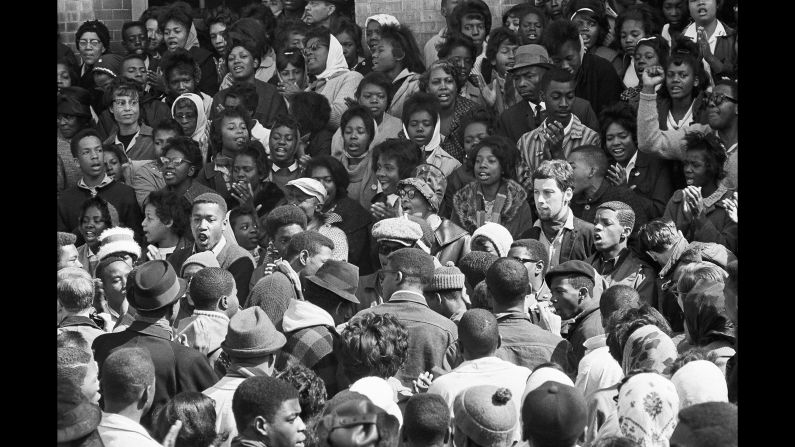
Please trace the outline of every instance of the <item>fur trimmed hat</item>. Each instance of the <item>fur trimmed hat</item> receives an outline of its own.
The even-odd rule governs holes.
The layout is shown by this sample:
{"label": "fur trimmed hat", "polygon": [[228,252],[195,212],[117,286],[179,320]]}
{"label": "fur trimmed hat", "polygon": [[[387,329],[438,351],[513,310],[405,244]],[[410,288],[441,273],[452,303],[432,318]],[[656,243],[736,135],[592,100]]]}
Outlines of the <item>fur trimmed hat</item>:
{"label": "fur trimmed hat", "polygon": [[135,240],[133,230],[125,227],[112,227],[103,231],[99,238],[100,248],[97,254],[99,262],[105,257],[114,253],[122,252],[134,255],[137,261],[141,256],[141,248]]}

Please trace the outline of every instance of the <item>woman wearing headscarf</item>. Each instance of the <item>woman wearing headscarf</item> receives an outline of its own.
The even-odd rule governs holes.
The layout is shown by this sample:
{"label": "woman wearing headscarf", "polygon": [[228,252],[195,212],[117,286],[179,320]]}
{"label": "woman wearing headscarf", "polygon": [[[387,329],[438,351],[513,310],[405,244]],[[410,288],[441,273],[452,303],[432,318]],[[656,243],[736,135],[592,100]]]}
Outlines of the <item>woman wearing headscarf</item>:
{"label": "woman wearing headscarf", "polygon": [[183,48],[189,52],[201,70],[201,79],[197,80],[199,89],[203,92],[211,96],[218,92],[219,87],[215,64],[211,52],[199,46],[198,34],[191,15],[191,7],[183,2],[177,2],[164,11],[158,19],[158,26],[164,37],[167,50],[172,52],[179,48]]}
{"label": "woman wearing headscarf", "polygon": [[326,27],[316,27],[308,31],[306,35],[304,52],[306,60],[306,70],[309,75],[315,77],[306,90],[322,94],[328,101],[331,107],[331,114],[327,126],[332,132],[339,128],[341,115],[348,107],[345,98],[353,98],[357,87],[363,77],[361,73],[349,70],[341,45]]}
{"label": "woman wearing headscarf", "polygon": [[702,347],[718,355],[717,364],[725,374],[726,363],[736,352],[734,348],[736,341],[735,326],[726,313],[725,299],[723,291],[724,287],[723,283],[709,279],[700,279],[683,299],[684,311],[684,324],[688,342],[692,346]]}
{"label": "woman wearing headscarf", "polygon": [[622,385],[619,394],[617,408],[617,417],[619,430],[618,434],[631,439],[642,447],[668,447],[670,438],[676,426],[680,402],[676,389],[673,383],[660,374],[654,373],[641,373],[633,376]]}
{"label": "woman wearing headscarf", "polygon": [[707,360],[695,360],[686,364],[674,373],[671,379],[676,388],[679,397],[681,409],[694,405],[706,402],[728,402],[728,388],[725,376],[721,369],[712,362]]}
{"label": "woman wearing headscarf", "polygon": [[375,52],[375,48],[380,40],[380,35],[381,27],[385,25],[399,26],[400,24],[398,20],[393,16],[388,14],[376,14],[367,18],[365,24],[365,42],[370,51],[371,54]]}
{"label": "woman wearing headscarf", "polygon": [[676,347],[671,338],[658,327],[653,325],[645,325],[632,332],[623,348],[622,367],[625,374],[638,369],[652,370],[661,374],[667,374],[677,355]]}
{"label": "woman wearing headscarf", "polygon": [[[202,160],[207,160],[208,149],[209,145],[209,134],[210,128],[209,123],[202,98],[198,95],[193,93],[187,93],[179,96],[172,105],[171,110],[172,116],[179,122],[183,129],[184,135],[189,136],[198,143],[202,154]],[[190,113],[194,111],[193,107],[195,107],[195,113]],[[195,116],[194,120],[191,115]],[[190,104],[194,105],[191,108]]]}

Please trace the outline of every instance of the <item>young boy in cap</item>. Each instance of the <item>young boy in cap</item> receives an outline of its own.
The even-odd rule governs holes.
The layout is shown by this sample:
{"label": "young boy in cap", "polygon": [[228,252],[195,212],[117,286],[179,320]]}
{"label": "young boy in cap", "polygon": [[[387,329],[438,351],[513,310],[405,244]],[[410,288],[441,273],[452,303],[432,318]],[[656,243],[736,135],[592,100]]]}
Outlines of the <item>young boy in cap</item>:
{"label": "young boy in cap", "polygon": [[562,366],[566,372],[572,375],[576,372],[576,364],[571,361],[571,345],[559,336],[534,324],[526,313],[525,300],[529,281],[527,270],[523,264],[515,259],[501,258],[494,262],[487,272],[485,281],[493,301],[493,312],[497,319],[499,331],[503,344],[496,351],[496,357],[533,370],[539,365],[548,362],[555,362]]}
{"label": "young boy in cap", "polygon": [[[130,306],[137,311],[136,319],[125,331],[98,336],[92,345],[100,371],[104,371],[103,363],[110,353],[120,347],[134,346],[144,348],[150,353],[157,379],[154,391],[154,405],[161,405],[180,391],[200,391],[207,388],[217,381],[216,375],[210,367],[205,356],[196,350],[172,341],[172,323],[177,314],[176,306],[186,287],[185,281],[177,277],[176,273],[169,263],[163,260],[153,260],[140,265],[130,273],[128,290],[131,294],[127,297]],[[147,410],[144,419],[148,421],[151,415]]]}
{"label": "young boy in cap", "polygon": [[400,369],[396,376],[405,387],[411,387],[412,383],[419,375],[436,367],[448,372],[457,362],[457,346],[458,332],[455,323],[431,310],[422,292],[433,280],[434,266],[433,257],[417,248],[402,248],[389,254],[386,264],[381,271],[381,286],[387,302],[362,311],[357,316],[370,311],[380,315],[389,313],[393,315],[409,329],[409,352],[414,353]]}
{"label": "young boy in cap", "polygon": [[239,386],[248,378],[258,376],[271,376],[274,372],[276,356],[285,343],[285,336],[278,331],[262,309],[254,307],[239,311],[230,319],[227,334],[221,345],[224,354],[218,362],[228,363],[225,374],[217,383],[202,392],[216,401],[216,429],[218,433],[227,432],[229,436],[223,446],[229,446],[242,424],[235,421],[242,422],[233,411],[233,398]]}
{"label": "young boy in cap", "polygon": [[93,304],[95,292],[94,282],[86,271],[78,267],[68,267],[58,271],[57,280],[58,328],[80,332],[90,344],[98,336],[106,333],[94,319],[90,317],[94,310]]}
{"label": "young boy in cap", "polygon": [[656,273],[653,268],[643,261],[631,250],[627,247],[628,241],[635,225],[635,214],[630,206],[620,201],[610,201],[597,206],[593,236],[596,252],[588,261],[606,282],[607,287],[619,284],[631,285],[640,294],[642,302],[653,306],[657,304],[657,297],[655,281]]}
{"label": "young boy in cap", "polygon": [[[542,77],[552,67],[552,63],[545,48],[540,45],[530,44],[518,47],[514,57],[515,61],[513,67],[507,69],[512,75],[516,91],[523,99],[502,113],[499,118],[498,127],[498,132],[514,141],[518,141],[521,136],[539,126],[547,117],[546,106],[539,92],[539,85]],[[584,125],[595,131],[599,131],[599,123],[597,117],[588,101],[576,96],[571,103],[571,111]]]}
{"label": "young boy in cap", "polygon": [[304,292],[305,301],[291,300],[283,318],[282,324],[287,341],[277,361],[277,368],[281,370],[289,364],[299,363],[315,371],[324,381],[329,395],[334,395],[338,390],[336,377],[337,367],[337,360],[334,354],[334,346],[338,336],[336,327],[348,321],[356,312],[356,306],[359,302],[355,295],[358,279],[358,267],[342,261],[328,260],[317,271],[314,275],[306,277],[306,286]]}
{"label": "young boy in cap", "polygon": [[104,409],[98,431],[103,443],[108,446],[115,445],[132,445],[150,447],[161,446],[149,434],[144,426],[145,415],[149,413],[156,400],[156,366],[146,349],[138,347],[130,347],[116,350],[107,357],[101,378],[101,383],[103,391]]}
{"label": "young boy in cap", "polygon": [[74,232],[79,223],[81,205],[86,199],[96,196],[100,196],[112,205],[118,213],[120,225],[132,228],[140,241],[142,233],[141,224],[143,217],[135,196],[134,190],[129,186],[115,181],[107,175],[103,160],[102,142],[98,133],[92,129],[83,129],[72,138],[70,147],[75,163],[79,165],[82,176],[75,187],[68,188],[61,193],[58,203],[58,212],[57,227],[58,231]]}
{"label": "young boy in cap", "polygon": [[191,229],[195,243],[193,247],[178,249],[171,254],[172,264],[181,266],[188,257],[196,252],[211,251],[215,256],[221,268],[229,271],[234,275],[239,303],[244,303],[249,293],[249,286],[254,267],[253,257],[244,249],[236,244],[234,240],[228,241],[224,235],[227,224],[226,216],[227,206],[224,198],[215,193],[202,193],[194,199],[191,214]]}
{"label": "young boy in cap", "polygon": [[[416,223],[405,217],[382,219],[373,225],[372,234],[378,254],[379,268],[384,268],[389,254],[401,248],[414,247],[423,236],[422,228]],[[390,297],[384,296],[380,290],[379,271],[372,274],[360,277],[357,296],[360,302],[359,309],[363,310],[383,303]]]}
{"label": "young boy in cap", "polygon": [[[520,397],[524,391],[526,382],[531,372],[528,368],[497,357],[497,351],[501,344],[501,339],[497,320],[491,312],[483,309],[471,309],[465,313],[458,326],[460,341],[460,350],[464,361],[450,372],[436,379],[430,386],[428,393],[441,395],[449,407],[450,411],[454,411],[454,403],[458,395],[466,389],[478,385],[500,384],[510,390],[512,395]],[[518,399],[511,404],[515,420],[519,419],[520,404]],[[514,435],[516,440],[522,438],[517,426]]]}
{"label": "young boy in cap", "polygon": [[478,385],[466,389],[456,396],[453,407],[454,431],[454,443],[456,447],[509,447],[515,444],[517,440],[519,422],[516,409],[515,400],[520,397],[515,395],[507,388],[503,388],[493,385]]}
{"label": "young boy in cap", "polygon": [[81,268],[83,267],[78,258],[78,252],[75,245],[77,237],[72,233],[58,231],[57,234],[58,243],[57,248],[57,270],[67,267],[76,267]]}
{"label": "young boy in cap", "polygon": [[464,297],[466,293],[465,288],[465,275],[454,265],[452,261],[448,261],[446,265],[435,269],[432,282],[425,290],[424,294],[429,307],[436,312],[445,317],[458,324],[466,311],[467,307]]}
{"label": "young boy in cap", "polygon": [[586,403],[581,393],[574,387],[552,381],[548,381],[526,395],[522,408],[522,429],[524,436],[523,440],[529,442],[532,447],[575,447],[579,438],[583,435],[587,420],[587,410]]}
{"label": "young boy in cap", "polygon": [[555,308],[556,312],[567,324],[561,331],[561,335],[572,344],[572,364],[576,366],[585,354],[584,342],[594,336],[603,334],[602,319],[599,309],[599,299],[593,299],[595,279],[595,271],[590,265],[583,261],[571,260],[553,267],[546,272],[545,279],[550,288],[552,295],[551,302]]}
{"label": "young boy in cap", "polygon": [[236,430],[240,435],[233,439],[231,434],[232,445],[238,447],[259,445],[277,447],[302,447],[307,438],[306,426],[300,416],[301,408],[298,398],[298,391],[285,381],[265,376],[246,378],[235,391],[232,406],[236,423]]}
{"label": "young boy in cap", "polygon": [[322,214],[321,210],[327,198],[327,192],[322,183],[312,178],[303,177],[289,181],[285,187],[285,191],[288,203],[299,208],[305,213],[307,220],[306,229],[319,232],[334,242],[334,249],[332,253],[332,259],[343,261],[348,261],[348,243],[345,231],[331,224],[339,224],[342,220],[340,216],[334,213]]}
{"label": "young boy in cap", "polygon": [[192,316],[177,321],[176,336],[181,343],[194,348],[206,355],[212,365],[220,354],[220,346],[226,335],[230,318],[238,311],[239,306],[236,294],[234,279],[231,273],[223,269],[210,267],[198,271],[192,278],[189,286],[191,298],[195,306]]}

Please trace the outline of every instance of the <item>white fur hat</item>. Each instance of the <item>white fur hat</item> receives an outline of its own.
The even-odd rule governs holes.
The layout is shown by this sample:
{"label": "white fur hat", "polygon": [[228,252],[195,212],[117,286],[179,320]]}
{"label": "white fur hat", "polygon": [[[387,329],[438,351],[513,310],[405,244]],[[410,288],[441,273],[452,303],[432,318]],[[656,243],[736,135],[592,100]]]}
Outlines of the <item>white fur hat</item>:
{"label": "white fur hat", "polygon": [[141,249],[134,239],[134,231],[125,227],[112,227],[103,231],[99,238],[100,248],[97,254],[99,261],[113,253],[122,252],[129,253],[136,256],[136,260],[141,257]]}

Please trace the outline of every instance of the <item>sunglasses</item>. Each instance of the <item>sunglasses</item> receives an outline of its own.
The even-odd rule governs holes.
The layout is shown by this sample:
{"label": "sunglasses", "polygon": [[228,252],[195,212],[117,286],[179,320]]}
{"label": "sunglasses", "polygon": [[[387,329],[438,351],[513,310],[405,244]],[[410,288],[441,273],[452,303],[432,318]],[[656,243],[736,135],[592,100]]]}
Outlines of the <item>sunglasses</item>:
{"label": "sunglasses", "polygon": [[705,102],[706,106],[718,106],[723,105],[724,101],[728,101],[732,103],[737,104],[739,100],[736,99],[721,93],[712,93],[706,97]]}

